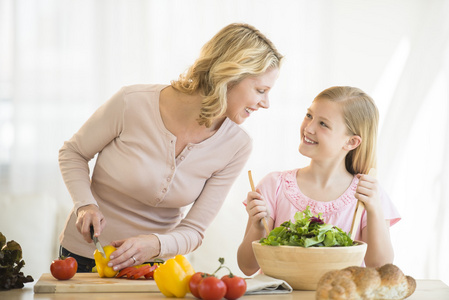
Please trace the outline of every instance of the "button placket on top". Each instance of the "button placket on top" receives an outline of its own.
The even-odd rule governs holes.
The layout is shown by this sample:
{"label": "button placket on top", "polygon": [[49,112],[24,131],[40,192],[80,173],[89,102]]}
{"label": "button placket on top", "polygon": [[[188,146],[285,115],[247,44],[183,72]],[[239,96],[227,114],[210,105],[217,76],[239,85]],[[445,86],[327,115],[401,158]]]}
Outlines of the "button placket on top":
{"label": "button placket on top", "polygon": [[176,168],[174,160],[175,152],[175,143],[176,139],[172,138],[170,139],[168,150],[169,148],[168,155],[168,166],[170,167],[168,175],[167,175],[165,180],[162,181],[162,187],[160,191],[158,192],[158,196],[155,200],[157,204],[157,205],[161,203],[166,195],[167,192],[174,176],[175,170]]}
{"label": "button placket on top", "polygon": [[189,154],[190,152],[194,147],[195,146],[189,143],[186,146],[180,154],[176,158],[176,165],[178,165],[183,161],[184,161]]}

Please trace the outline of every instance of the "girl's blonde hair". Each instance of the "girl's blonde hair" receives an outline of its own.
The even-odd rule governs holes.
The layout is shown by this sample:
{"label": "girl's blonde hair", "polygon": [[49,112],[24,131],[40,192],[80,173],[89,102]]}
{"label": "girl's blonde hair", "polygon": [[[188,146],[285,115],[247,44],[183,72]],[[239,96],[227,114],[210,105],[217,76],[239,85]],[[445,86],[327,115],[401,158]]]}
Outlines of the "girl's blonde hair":
{"label": "girl's blonde hair", "polygon": [[178,80],[173,80],[171,83],[176,90],[189,94],[199,93],[204,97],[200,114],[198,120],[199,124],[210,127],[214,119],[221,116],[226,112],[227,104],[227,90],[248,76],[256,76],[262,74],[269,68],[279,68],[283,57],[276,49],[272,42],[255,28],[247,24],[239,24],[235,23],[227,26],[220,31],[209,41],[203,47],[199,57],[189,69],[184,73],[180,75]]}
{"label": "girl's blonde hair", "polygon": [[361,137],[361,144],[356,148],[350,151],[345,158],[346,170],[352,174],[367,174],[371,168],[376,168],[377,160],[376,152],[378,124],[379,115],[378,110],[372,98],[360,89],[354,87],[342,86],[334,86],[323,91],[314,99],[327,99],[339,103],[342,108],[344,118],[349,134],[356,135]]}

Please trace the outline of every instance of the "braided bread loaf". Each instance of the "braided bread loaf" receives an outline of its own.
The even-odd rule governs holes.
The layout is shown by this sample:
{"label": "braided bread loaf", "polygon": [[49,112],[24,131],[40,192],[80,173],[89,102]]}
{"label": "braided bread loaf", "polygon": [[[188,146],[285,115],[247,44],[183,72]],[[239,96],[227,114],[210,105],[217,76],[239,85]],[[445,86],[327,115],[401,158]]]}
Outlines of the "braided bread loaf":
{"label": "braided bread loaf", "polygon": [[361,299],[365,300],[376,299],[404,299],[410,296],[416,290],[416,282],[412,277],[404,275],[402,271],[396,266],[392,264],[387,264],[379,268],[349,267],[341,270],[337,270],[328,272],[322,276],[317,285],[316,296],[316,300],[345,300],[349,299],[354,300]]}

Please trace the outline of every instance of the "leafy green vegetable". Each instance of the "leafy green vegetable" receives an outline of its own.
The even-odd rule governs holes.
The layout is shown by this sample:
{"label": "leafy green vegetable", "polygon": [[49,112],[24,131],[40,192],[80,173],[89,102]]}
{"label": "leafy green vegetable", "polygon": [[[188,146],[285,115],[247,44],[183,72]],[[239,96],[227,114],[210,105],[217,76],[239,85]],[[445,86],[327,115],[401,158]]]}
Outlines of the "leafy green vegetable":
{"label": "leafy green vegetable", "polygon": [[34,279],[29,275],[25,277],[23,273],[19,271],[25,264],[24,260],[22,260],[22,251],[21,247],[17,242],[13,241],[6,242],[6,238],[0,231],[0,290],[7,290],[17,288],[23,288],[25,282],[32,282]]}
{"label": "leafy green vegetable", "polygon": [[283,222],[279,227],[274,228],[266,238],[262,238],[259,242],[263,245],[270,245],[275,246],[282,245],[308,247],[324,247],[347,246],[351,246],[354,244],[349,235],[339,228],[330,224],[325,224],[320,214],[313,216],[309,209],[308,205],[305,210],[297,212],[294,216],[294,222],[290,221]]}

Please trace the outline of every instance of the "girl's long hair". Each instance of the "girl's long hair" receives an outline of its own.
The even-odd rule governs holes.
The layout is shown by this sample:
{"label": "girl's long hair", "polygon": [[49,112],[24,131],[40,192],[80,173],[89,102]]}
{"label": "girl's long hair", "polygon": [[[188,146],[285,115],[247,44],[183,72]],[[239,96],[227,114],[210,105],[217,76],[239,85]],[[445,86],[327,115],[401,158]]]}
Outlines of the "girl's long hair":
{"label": "girl's long hair", "polygon": [[235,23],[227,26],[220,31],[209,41],[203,47],[199,57],[192,66],[179,76],[179,79],[171,82],[172,86],[177,90],[189,94],[199,93],[203,98],[201,111],[198,120],[199,124],[207,127],[211,126],[213,120],[221,116],[226,112],[227,104],[227,90],[248,76],[255,76],[263,74],[269,68],[279,68],[283,57],[276,49],[272,42],[255,28],[247,24],[241,24]]}
{"label": "girl's long hair", "polygon": [[353,174],[367,174],[371,168],[376,168],[377,162],[377,138],[379,115],[378,110],[372,98],[360,89],[354,87],[344,86],[334,86],[323,91],[314,99],[327,99],[339,103],[342,109],[344,118],[349,134],[353,135],[357,135],[361,137],[361,144],[356,148],[350,151],[345,158],[345,164],[347,171]]}

